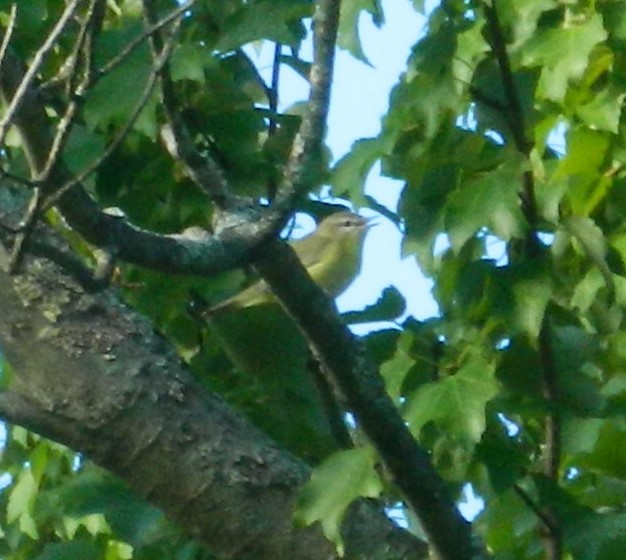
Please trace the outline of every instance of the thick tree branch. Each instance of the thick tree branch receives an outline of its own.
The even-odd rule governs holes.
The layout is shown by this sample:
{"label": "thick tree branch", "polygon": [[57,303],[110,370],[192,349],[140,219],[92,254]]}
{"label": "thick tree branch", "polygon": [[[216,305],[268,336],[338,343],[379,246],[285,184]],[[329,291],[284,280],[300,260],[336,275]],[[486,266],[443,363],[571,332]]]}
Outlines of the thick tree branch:
{"label": "thick tree branch", "polygon": [[[314,353],[333,383],[342,393],[348,406],[367,435],[377,449],[385,465],[413,510],[418,516],[437,558],[444,560],[475,560],[483,553],[473,540],[470,524],[464,520],[448,493],[442,480],[434,468],[427,453],[417,444],[395,406],[386,393],[383,380],[375,367],[366,356],[365,349],[339,320],[334,306],[322,289],[312,282],[306,271],[291,249],[279,240],[260,248],[254,262],[255,266],[274,291],[287,311],[294,319],[306,337]],[[285,279],[284,270],[289,270],[289,277]]]}
{"label": "thick tree branch", "polygon": [[[22,276],[10,277],[0,271],[0,344],[16,375],[9,392],[0,393],[0,416],[72,447],[117,475],[222,558],[330,560],[337,557],[332,544],[325,540],[318,526],[302,529],[293,528],[291,517],[297,493],[310,474],[307,465],[282,450],[218,398],[209,393],[190,376],[171,347],[154,332],[151,324],[121,304],[110,292],[88,296],[46,261],[33,263],[27,257]],[[348,558],[364,557],[384,560],[426,558],[425,545],[397,527],[367,503],[361,502],[351,509],[345,529]],[[52,309],[56,310],[55,320],[50,320]]]}
{"label": "thick tree branch", "polygon": [[[242,214],[240,201],[235,204],[236,215],[223,217],[217,225],[218,236],[200,241],[183,239],[179,236],[164,236],[141,230],[122,220],[116,219],[101,212],[82,187],[60,164],[50,171],[50,184],[65,185],[62,195],[55,202],[69,225],[89,242],[114,254],[121,260],[167,272],[210,275],[238,266],[245,261],[252,247],[281,229],[293,207],[294,199],[310,188],[313,181],[310,175],[324,135],[329,96],[338,12],[338,2],[325,0],[320,3],[316,15],[315,63],[311,73],[311,91],[309,112],[296,139],[283,186],[281,202],[264,211],[254,208],[244,209]],[[15,99],[18,88],[24,90],[20,95],[20,110],[15,112],[12,122],[20,133],[32,175],[36,177],[45,169],[52,146],[50,126],[44,111],[44,104],[33,84],[24,80],[25,73],[20,62],[8,51],[0,73],[0,95],[6,101]],[[193,160],[196,170],[202,167],[206,172],[206,160]],[[192,154],[187,143],[177,142],[183,153]],[[150,28],[150,36],[154,35],[160,26],[159,21]],[[203,184],[210,182],[205,172]]]}
{"label": "thick tree branch", "polygon": [[[118,217],[103,212],[78,183],[63,193],[58,202],[57,206],[69,225],[87,241],[97,246],[108,250],[122,260],[164,272],[186,274],[213,275],[239,266],[247,260],[251,248],[276,228],[276,217],[270,213],[257,220],[240,218],[224,225],[218,235],[201,240],[188,238],[183,235],[161,235],[138,228]],[[46,165],[52,142],[50,124],[45,113],[44,104],[35,88],[29,88],[24,94],[20,109],[15,115],[13,122],[21,136],[27,161],[35,177]],[[0,73],[0,96],[6,102],[12,98],[23,79],[24,71],[20,62],[9,50],[4,58]],[[60,186],[71,179],[66,169],[58,164],[51,172],[50,182]],[[250,211],[249,216],[256,216]]]}
{"label": "thick tree branch", "polygon": [[[559,473],[561,458],[562,420],[559,408],[559,399],[560,395],[558,373],[554,359],[552,346],[553,344],[548,310],[546,311],[539,336],[539,352],[542,369],[541,375],[542,393],[547,403],[548,411],[545,419],[544,432],[544,457],[543,474],[557,485],[560,477]],[[550,520],[544,541],[548,560],[561,560],[563,556],[563,539],[562,524],[558,514],[553,507],[548,505],[543,508],[544,516]]]}

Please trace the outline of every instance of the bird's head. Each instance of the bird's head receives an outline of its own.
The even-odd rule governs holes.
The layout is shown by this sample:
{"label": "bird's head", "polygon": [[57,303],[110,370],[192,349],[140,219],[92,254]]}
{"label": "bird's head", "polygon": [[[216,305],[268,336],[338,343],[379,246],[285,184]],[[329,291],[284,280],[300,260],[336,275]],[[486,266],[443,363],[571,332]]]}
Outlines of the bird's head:
{"label": "bird's head", "polygon": [[341,238],[339,239],[359,237],[363,236],[369,227],[373,225],[372,220],[363,217],[351,212],[346,211],[333,214],[325,218],[318,227],[317,232],[321,237],[330,238]]}

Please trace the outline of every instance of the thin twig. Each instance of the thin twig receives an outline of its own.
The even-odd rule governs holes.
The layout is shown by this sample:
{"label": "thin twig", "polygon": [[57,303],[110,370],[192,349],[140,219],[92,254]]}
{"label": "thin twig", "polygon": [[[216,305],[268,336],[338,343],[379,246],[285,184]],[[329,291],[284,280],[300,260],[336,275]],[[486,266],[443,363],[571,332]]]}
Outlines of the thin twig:
{"label": "thin twig", "polygon": [[37,74],[47,54],[56,44],[58,38],[63,31],[66,24],[73,15],[80,0],[72,0],[67,6],[59,19],[42,45],[35,54],[31,64],[26,72],[22,81],[18,87],[0,123],[0,146],[4,144],[4,140],[9,127],[16,113],[20,108],[26,94]]}
{"label": "thin twig", "polygon": [[69,95],[76,90],[77,86],[74,82],[78,75],[78,67],[80,60],[80,55],[83,50],[94,15],[95,5],[99,0],[89,0],[90,2],[85,15],[81,24],[79,30],[73,49],[64,66],[66,72],[68,77],[67,82],[67,94]]}
{"label": "thin twig", "polygon": [[[102,0],[91,0],[77,40],[81,50],[86,46],[84,53],[83,75],[74,92],[63,116],[60,120],[45,164],[40,173],[39,179],[43,184],[47,181],[53,168],[56,164],[61,155],[69,137],[74,122],[78,114],[78,111],[84,100],[84,94],[92,84],[93,70],[93,55],[94,37],[99,29],[99,24],[93,25],[96,20],[102,21],[100,15],[96,9],[98,4],[102,5]],[[76,61],[68,83],[72,81],[72,77],[76,72],[76,64],[80,53],[75,53]]]}
{"label": "thin twig", "polygon": [[[496,0],[487,0],[484,4],[484,11],[489,31],[489,42],[497,61],[508,109],[504,114],[511,130],[516,148],[528,158],[532,150],[532,145],[527,136],[523,108],[517,90],[497,9]],[[537,227],[539,220],[535,191],[534,180],[531,169],[523,173],[523,185],[521,193],[522,211],[528,223],[533,230]],[[534,252],[537,248],[537,239],[534,231],[529,244],[529,250]]]}
{"label": "thin twig", "polygon": [[42,188],[38,186],[34,191],[29,204],[26,214],[19,227],[19,231],[13,244],[7,270],[8,274],[15,274],[18,270],[22,262],[24,250],[33,231],[37,221],[40,212],[42,201]]}
{"label": "thin twig", "polygon": [[541,508],[529,495],[519,484],[515,483],[512,488],[524,503],[540,520],[543,523],[547,530],[551,532],[556,531],[556,527],[554,526],[552,521]]}
{"label": "thin twig", "polygon": [[0,48],[0,68],[1,68],[13,33],[15,28],[17,13],[17,5],[15,2],[11,7],[7,29],[4,34]]}
{"label": "thin twig", "polygon": [[308,103],[308,109],[293,144],[288,164],[274,204],[290,209],[296,199],[308,192],[313,186],[311,172],[318,164],[326,131],[326,124],[329,107],[332,78],[334,66],[335,49],[338,27],[340,2],[336,0],[321,0],[317,3],[314,18],[314,56],[309,78],[311,88]]}
{"label": "thin twig", "polygon": [[114,57],[105,64],[98,72],[99,79],[109,73],[137,49],[142,43],[178,18],[186,12],[195,4],[196,0],[189,0],[158,21],[153,23],[125,47]]}
{"label": "thin twig", "polygon": [[[544,424],[544,443],[545,451],[543,469],[544,476],[558,484],[561,450],[561,418],[558,409],[559,391],[558,374],[554,359],[549,321],[549,310],[546,310],[538,338],[539,352],[542,369],[541,376],[542,390],[548,409]],[[506,100],[505,117],[508,122],[517,150],[529,160],[533,146],[527,137],[523,110],[515,82],[497,9],[496,0],[485,0],[484,11],[489,31],[489,41],[497,61]],[[538,237],[539,214],[537,206],[533,173],[529,168],[522,175],[521,208],[530,228],[526,243],[527,255],[532,258],[540,249]],[[554,508],[548,505],[542,509],[542,518],[548,530],[544,538],[547,560],[561,560],[563,552],[563,540],[560,520]]]}
{"label": "thin twig", "polygon": [[[39,217],[45,201],[44,195],[50,187],[47,183],[53,168],[60,158],[69,136],[80,105],[82,101],[82,95],[76,95],[69,103],[65,113],[59,123],[43,169],[38,174],[38,186],[33,196],[33,201],[20,228],[20,232],[14,242],[8,268],[9,274],[14,274],[18,269],[22,260],[22,254],[28,243],[28,238],[33,232],[35,224]],[[96,20],[101,24],[103,12],[103,0],[91,0],[77,39],[77,49],[82,50],[85,45],[83,78],[78,86],[81,94],[89,86],[93,72],[93,50],[94,36],[100,25],[92,25]],[[79,54],[78,50],[73,53],[75,58],[71,72],[75,73]],[[100,3],[100,10],[95,10]],[[72,74],[68,82],[71,82]]]}
{"label": "thin twig", "polygon": [[[268,89],[269,116],[268,135],[270,137],[276,133],[277,127],[277,121],[279,94],[280,70],[281,65],[282,47],[282,43],[276,43],[275,46],[272,68],[271,83]],[[268,197],[269,201],[274,200],[278,189],[278,185],[275,178],[271,176],[268,186]]]}
{"label": "thin twig", "polygon": [[269,90],[269,100],[268,98],[270,114],[268,133],[270,136],[275,133],[277,126],[276,116],[278,108],[280,71],[282,51],[282,43],[276,43],[275,46],[272,68],[271,83]]}
{"label": "thin twig", "polygon": [[75,186],[83,182],[103,164],[123,141],[132,129],[136,121],[148,102],[152,94],[157,81],[158,75],[162,65],[166,63],[175,43],[175,39],[180,21],[174,23],[171,33],[161,53],[153,66],[152,71],[147,81],[142,95],[126,123],[116,137],[107,148],[104,153],[77,175],[66,183],[47,198],[43,207],[44,212],[56,204],[61,197],[69,190]]}

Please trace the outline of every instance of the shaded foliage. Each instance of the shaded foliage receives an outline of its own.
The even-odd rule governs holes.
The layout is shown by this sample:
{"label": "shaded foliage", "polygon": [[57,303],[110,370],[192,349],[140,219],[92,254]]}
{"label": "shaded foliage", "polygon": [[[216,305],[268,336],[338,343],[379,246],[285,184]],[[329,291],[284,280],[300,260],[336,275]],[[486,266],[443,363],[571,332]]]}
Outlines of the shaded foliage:
{"label": "shaded foliage", "polygon": [[[626,303],[626,187],[623,106],[626,35],[621,1],[559,3],[552,0],[498,0],[496,4],[448,0],[429,13],[426,36],[416,41],[376,138],[361,139],[326,175],[335,195],[362,208],[380,208],[363,190],[371,166],[380,161],[385,175],[405,182],[398,208],[385,210],[403,230],[402,250],[433,280],[440,316],[420,322],[408,318],[394,330],[373,332],[363,337],[397,407],[458,500],[469,483],[485,504],[474,525],[495,558],[560,558],[563,550],[577,560],[609,560],[623,557],[626,492],[625,442],[626,360],[623,307]],[[342,547],[339,525],[350,502],[358,496],[376,497],[403,512],[402,499],[386,480],[358,425],[343,423],[357,447],[344,451],[331,421],[323,387],[302,338],[277,307],[244,312],[207,327],[188,307],[193,293],[210,302],[234,293],[246,280],[236,271],[216,278],[179,278],[122,264],[120,280],[126,301],[149,317],[208,388],[223,395],[280,444],[319,467],[302,495],[297,518],[302,523],[321,521],[326,535]],[[275,191],[301,118],[298,106],[275,114],[270,109],[271,84],[265,82],[250,53],[252,44],[279,42],[292,49],[279,60],[301,70],[309,67],[298,51],[308,36],[309,1],[198,2],[183,19],[169,65],[181,112],[188,118],[195,146],[218,163],[236,194],[266,199]],[[6,477],[0,498],[4,558],[175,558],[181,560],[211,557],[115,481],[71,452],[10,426],[1,462]],[[120,207],[138,226],[158,232],[176,232],[193,225],[210,229],[213,206],[159,141],[164,109],[154,93],[125,140],[85,183],[100,205]],[[153,63],[144,43],[88,92],[62,158],[78,174],[100,156],[133,112]],[[142,31],[141,3],[128,0],[108,3],[93,57],[102,67]],[[11,46],[26,62],[60,16],[62,2],[34,0],[19,5]],[[39,73],[50,94],[49,113],[58,123],[64,92],[57,84],[80,28],[70,24]],[[338,44],[362,61],[367,61],[358,37],[358,17],[365,12],[382,25],[382,8],[377,1],[345,1]],[[389,289],[376,305],[345,317],[351,322],[395,320],[402,314],[405,296]],[[10,174],[28,176],[21,140],[11,132],[1,161]],[[89,259],[92,249],[66,231],[77,252]],[[322,204],[308,201],[298,209],[320,218]],[[0,2],[0,19],[7,23],[10,2]],[[407,512],[409,527],[419,534],[419,526]],[[156,2],[164,14],[175,2]],[[64,227],[53,209],[48,220]]]}

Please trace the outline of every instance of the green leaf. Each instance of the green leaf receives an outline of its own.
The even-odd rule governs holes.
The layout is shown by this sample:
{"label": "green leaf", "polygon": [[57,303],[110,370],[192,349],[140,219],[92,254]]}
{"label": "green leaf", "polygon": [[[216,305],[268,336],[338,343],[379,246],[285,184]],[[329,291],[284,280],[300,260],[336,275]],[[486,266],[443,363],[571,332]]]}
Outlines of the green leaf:
{"label": "green leaf", "polygon": [[622,555],[626,547],[626,514],[608,511],[600,513],[590,513],[581,519],[574,519],[573,524],[566,520],[565,527],[565,538],[566,546],[572,550],[576,558],[581,558],[593,560],[618,560]]}
{"label": "green leaf", "polygon": [[481,534],[485,535],[486,544],[494,554],[502,558],[521,559],[528,559],[538,557],[536,553],[532,554],[531,550],[536,548],[536,536],[540,523],[537,517],[511,489],[490,501],[488,506],[477,520],[476,524],[481,530]]}
{"label": "green leaf", "polygon": [[[83,525],[92,523],[92,528],[99,530],[106,529],[98,515],[102,514],[116,535],[134,545],[139,546],[151,541],[156,533],[162,529],[163,514],[133,494],[119,482],[101,470],[92,468],[81,472],[68,483],[58,488],[55,494],[58,503],[64,504],[65,514],[80,519]],[[88,518],[92,514],[97,516],[90,522]]]}
{"label": "green leaf", "polygon": [[410,400],[405,416],[414,434],[418,433],[422,427],[432,421],[448,434],[460,440],[476,443],[480,440],[485,428],[485,405],[498,393],[498,384],[494,377],[495,366],[479,356],[474,356],[455,373],[439,381],[426,384],[417,390]]}
{"label": "green leaf", "polygon": [[199,48],[195,48],[190,45],[180,44],[174,50],[170,59],[171,76],[173,81],[188,80],[197,82],[203,84],[205,80],[204,70],[207,65],[211,64],[213,59],[208,55],[208,51],[204,51]]}
{"label": "green leaf", "polygon": [[599,338],[580,327],[572,325],[552,325],[552,344],[554,355],[554,365],[559,375],[560,397],[563,405],[582,416],[598,416],[605,407],[605,399],[599,389],[593,365],[593,360],[598,350]]}
{"label": "green leaf", "polygon": [[[97,129],[107,131],[110,124],[125,124],[137,105],[143,94],[143,87],[149,77],[152,66],[152,62],[148,47],[139,48],[120,65],[102,78],[90,92],[85,103],[83,112],[87,128],[91,130]],[[135,124],[135,128],[145,133],[150,138],[154,137],[156,129],[155,110],[156,112],[157,95],[153,94]]]}
{"label": "green leaf", "polygon": [[11,385],[14,379],[14,374],[10,364],[6,359],[6,357],[2,354],[0,348],[0,389],[4,390],[8,389]]}
{"label": "green leaf", "polygon": [[581,78],[587,66],[588,60],[592,50],[596,45],[607,38],[607,34],[603,26],[602,17],[598,14],[594,14],[589,17],[576,20],[572,18],[557,28],[550,28],[539,31],[532,36],[524,47],[522,57],[523,64],[527,66],[541,66],[541,73],[538,89],[538,95],[547,99],[559,102],[564,99],[569,84],[574,80]]}
{"label": "green leaf", "polygon": [[299,495],[294,515],[297,522],[304,525],[311,525],[317,521],[321,522],[324,535],[335,544],[340,555],[344,554],[344,547],[341,535],[341,525],[348,507],[354,500],[360,497],[377,498],[380,494],[383,487],[375,468],[376,456],[371,448],[361,447],[334,453],[314,470],[310,480],[304,487]]}
{"label": "green leaf", "polygon": [[626,431],[612,422],[605,422],[600,431],[593,452],[586,454],[578,459],[578,463],[584,468],[589,469],[593,472],[600,473],[622,479],[626,479],[626,455],[615,450],[621,450],[626,448]]}
{"label": "green leaf", "polygon": [[519,202],[520,176],[523,171],[523,162],[518,158],[513,158],[508,162],[502,165],[497,171],[486,173],[461,183],[451,195],[446,206],[445,223],[453,249],[458,252],[469,239],[484,227],[488,227],[497,236],[504,240],[522,236],[525,229],[525,222],[521,212]]}
{"label": "green leaf", "polygon": [[580,244],[588,257],[598,269],[604,278],[610,302],[614,299],[616,289],[612,273],[607,262],[607,244],[603,233],[599,227],[589,218],[585,218],[580,216],[572,216],[563,222],[565,228]]}
{"label": "green leaf", "polygon": [[354,57],[362,62],[369,65],[370,63],[363,51],[359,34],[359,19],[362,11],[366,11],[372,16],[372,20],[377,27],[381,26],[384,20],[382,8],[379,0],[344,0],[341,5],[341,9],[337,42],[338,46],[346,50]]}
{"label": "green leaf", "polygon": [[73,128],[64,151],[64,159],[70,169],[75,173],[79,173],[99,158],[104,151],[105,145],[103,138],[100,135],[90,131],[83,127],[75,125]]}
{"label": "green leaf", "polygon": [[389,142],[382,137],[360,139],[352,145],[351,149],[334,167],[331,173],[330,181],[335,196],[342,197],[349,195],[350,199],[357,205],[365,205],[363,195],[366,179],[373,165],[383,154],[385,147]]}
{"label": "green leaf", "polygon": [[95,542],[77,541],[58,543],[50,543],[45,546],[43,552],[35,557],[33,560],[102,560],[102,549]]}
{"label": "green leaf", "polygon": [[558,3],[554,0],[506,0],[498,3],[498,11],[501,19],[506,25],[510,27],[515,39],[513,42],[519,44],[535,34],[540,16],[545,12],[555,7]]}
{"label": "green leaf", "polygon": [[261,0],[257,2],[243,4],[240,9],[227,19],[215,48],[222,52],[227,52],[260,39],[266,39],[294,47],[298,46],[305,34],[301,19],[310,16],[311,4],[303,0]]}
{"label": "green leaf", "polygon": [[406,308],[406,301],[404,296],[393,286],[389,286],[384,289],[382,294],[378,300],[372,305],[366,307],[362,310],[358,311],[354,311],[343,314],[343,318],[346,323],[350,324],[381,321],[391,321],[403,314]]}
{"label": "green leaf", "polygon": [[596,445],[598,440],[599,434],[605,422],[604,419],[588,418],[567,417],[563,419],[562,430],[562,437],[563,451],[570,455],[578,455],[592,452]]}
{"label": "green leaf", "polygon": [[23,514],[31,511],[36,496],[38,491],[39,487],[30,469],[24,469],[21,473],[10,493],[7,505],[7,521],[10,523],[15,521]]}
{"label": "green leaf", "polygon": [[522,475],[528,468],[530,462],[523,444],[519,440],[519,438],[510,435],[500,419],[492,417],[484,434],[476,449],[475,457],[487,468],[489,479],[496,493],[500,494],[511,487]]}
{"label": "green leaf", "polygon": [[615,87],[608,87],[593,96],[591,100],[577,108],[577,113],[588,126],[595,129],[607,131],[616,134],[618,133],[620,120],[624,98],[624,92]]}
{"label": "green leaf", "polygon": [[30,469],[24,469],[20,474],[15,485],[10,492],[7,504],[7,522],[12,523],[18,520],[20,530],[35,540],[39,538],[37,527],[33,515],[33,510],[37,495],[39,491],[39,486]]}
{"label": "green leaf", "polygon": [[409,352],[411,344],[413,343],[413,336],[408,332],[403,332],[398,341],[396,351],[392,358],[382,364],[380,368],[380,372],[385,381],[387,391],[391,398],[398,402],[401,395],[402,386],[409,371],[413,366],[415,361]]}
{"label": "green leaf", "polygon": [[552,296],[553,285],[546,262],[538,258],[533,261],[521,264],[498,269],[494,277],[496,298],[494,297],[496,308],[503,318],[510,333],[527,333],[534,341],[539,334],[547,306]]}

